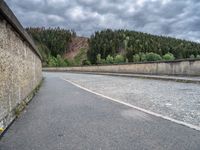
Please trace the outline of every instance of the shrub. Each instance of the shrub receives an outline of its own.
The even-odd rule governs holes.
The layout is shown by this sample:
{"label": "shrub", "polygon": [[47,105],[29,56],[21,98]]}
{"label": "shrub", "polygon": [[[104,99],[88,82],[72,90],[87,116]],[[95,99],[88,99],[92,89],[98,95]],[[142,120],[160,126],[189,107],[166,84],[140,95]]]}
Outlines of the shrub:
{"label": "shrub", "polygon": [[124,57],[123,56],[119,54],[120,55],[116,55],[114,59],[114,63],[123,63],[124,61]]}
{"label": "shrub", "polygon": [[200,55],[197,55],[196,58],[199,59],[200,59]]}
{"label": "shrub", "polygon": [[51,56],[49,56],[48,59],[48,67],[56,67],[57,65],[57,59],[55,57]]}
{"label": "shrub", "polygon": [[101,64],[106,64],[106,60],[105,59],[101,59]]}
{"label": "shrub", "polygon": [[134,56],[133,54],[133,62],[139,62],[140,61],[140,57],[139,54],[135,54]]}
{"label": "shrub", "polygon": [[56,56],[58,57],[50,56],[48,58],[48,62],[47,62],[49,67],[61,67],[68,66],[68,63],[59,55]]}
{"label": "shrub", "polygon": [[149,61],[157,61],[162,60],[162,57],[158,54],[151,52],[150,53],[146,53],[146,60]]}
{"label": "shrub", "polygon": [[82,63],[82,65],[91,65],[91,62],[88,60],[83,60]]}
{"label": "shrub", "polygon": [[125,61],[127,63],[129,63],[129,61],[127,57]]}
{"label": "shrub", "polygon": [[193,59],[196,57],[192,54],[191,56],[190,54],[190,58]]}
{"label": "shrub", "polygon": [[112,56],[108,55],[106,58],[106,63],[109,64],[113,64],[114,62],[114,60]]}
{"label": "shrub", "polygon": [[72,59],[68,60],[68,66],[76,66],[77,65],[74,60],[70,60]]}
{"label": "shrub", "polygon": [[101,64],[102,63],[101,58],[101,54],[97,54],[96,59],[97,59],[96,63],[97,61],[97,64]]}
{"label": "shrub", "polygon": [[75,59],[73,59],[75,64],[78,65],[82,65],[83,60],[87,60],[87,50],[83,48],[81,48],[79,52],[74,58]]}
{"label": "shrub", "polygon": [[163,57],[164,60],[170,61],[175,60],[175,58],[173,54],[171,53],[166,53]]}
{"label": "shrub", "polygon": [[68,59],[64,59],[65,63],[69,66],[69,60]]}
{"label": "shrub", "polygon": [[138,54],[140,55],[140,60],[143,62],[147,61],[146,56],[146,55],[147,54],[143,53]]}
{"label": "shrub", "polygon": [[98,64],[106,64],[106,60],[101,58],[101,54],[98,54],[96,57],[97,61],[95,62]]}
{"label": "shrub", "polygon": [[56,60],[57,58],[57,66],[59,67],[63,67],[68,66],[68,65],[64,59],[59,55],[58,54]]}

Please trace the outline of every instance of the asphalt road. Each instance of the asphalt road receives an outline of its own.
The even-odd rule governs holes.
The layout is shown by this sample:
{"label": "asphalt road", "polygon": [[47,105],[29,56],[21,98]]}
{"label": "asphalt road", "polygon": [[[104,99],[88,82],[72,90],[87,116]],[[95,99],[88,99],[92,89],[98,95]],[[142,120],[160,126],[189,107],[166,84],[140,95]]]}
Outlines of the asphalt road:
{"label": "asphalt road", "polygon": [[0,150],[95,150],[159,150],[200,150],[200,132],[190,128],[142,112],[124,105],[117,103],[111,101],[83,90],[63,80],[56,73],[51,76],[47,76],[39,92],[28,106],[26,110],[14,123],[8,130],[0,142]]}
{"label": "asphalt road", "polygon": [[[136,106],[165,116],[169,116],[171,118],[198,126],[200,127],[200,84],[188,83],[182,83],[173,81],[146,79],[142,79],[130,77],[111,76],[101,75],[85,74],[63,73],[58,74],[66,79],[74,82],[84,87],[93,91],[110,97]],[[55,76],[55,74],[48,73],[47,76]]]}

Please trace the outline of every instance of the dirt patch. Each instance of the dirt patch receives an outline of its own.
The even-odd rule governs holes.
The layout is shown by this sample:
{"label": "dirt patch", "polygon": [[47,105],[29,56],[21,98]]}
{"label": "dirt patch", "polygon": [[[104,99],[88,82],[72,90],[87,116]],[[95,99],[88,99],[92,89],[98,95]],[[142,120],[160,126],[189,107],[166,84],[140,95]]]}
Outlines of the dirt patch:
{"label": "dirt patch", "polygon": [[81,49],[86,49],[87,51],[89,47],[88,38],[84,37],[74,37],[73,39],[72,37],[72,42],[70,43],[68,52],[64,55],[65,58],[70,59],[74,59],[75,56],[79,53]]}

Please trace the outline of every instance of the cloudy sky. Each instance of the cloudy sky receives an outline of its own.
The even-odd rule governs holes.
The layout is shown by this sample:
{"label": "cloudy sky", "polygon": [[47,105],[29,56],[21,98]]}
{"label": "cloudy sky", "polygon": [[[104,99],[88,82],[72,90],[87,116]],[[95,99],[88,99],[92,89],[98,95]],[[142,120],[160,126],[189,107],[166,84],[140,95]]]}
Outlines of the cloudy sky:
{"label": "cloudy sky", "polygon": [[69,29],[74,29],[79,35],[84,36],[88,36],[92,33],[97,30],[101,30],[106,28],[119,29],[127,29],[139,31],[161,35],[171,36],[195,41],[200,42],[200,0],[5,0],[10,7],[21,22],[23,26],[27,27],[32,26],[56,27],[58,26]]}

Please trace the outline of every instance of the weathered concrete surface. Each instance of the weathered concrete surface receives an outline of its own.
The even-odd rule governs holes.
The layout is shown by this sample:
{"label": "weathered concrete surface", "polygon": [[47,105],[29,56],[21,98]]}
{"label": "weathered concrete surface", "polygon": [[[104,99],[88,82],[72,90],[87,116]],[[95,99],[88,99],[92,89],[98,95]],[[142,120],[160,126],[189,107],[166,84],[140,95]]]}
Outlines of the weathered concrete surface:
{"label": "weathered concrete surface", "polygon": [[[15,117],[19,110],[18,109],[20,105],[25,105],[25,102],[29,101],[31,97],[28,97],[40,82],[42,78],[41,66],[41,62],[39,53],[33,48],[37,48],[30,41],[31,38],[27,39],[28,35],[22,27],[17,30],[14,26],[15,25],[19,27],[21,26],[10,10],[2,0],[0,3],[0,128],[6,128]],[[10,17],[14,21],[11,23],[12,20],[7,19]],[[26,36],[23,35],[26,33]],[[21,30],[21,32],[18,31]]]}
{"label": "weathered concrete surface", "polygon": [[0,142],[1,150],[84,150],[164,150],[199,150],[200,144],[200,132],[172,122],[146,114],[142,112],[124,105],[119,104],[85,91],[70,84],[61,79],[62,75],[56,73],[54,74],[46,74],[44,82],[40,90],[29,105],[24,114],[22,114],[10,128],[3,137]]}
{"label": "weathered concrete surface", "polygon": [[125,73],[144,74],[165,75],[174,75],[193,76],[199,76],[200,74],[200,60],[178,60],[180,61],[164,62],[159,62],[143,63],[133,64],[113,65],[97,66],[77,67],[56,68],[43,68],[44,71],[72,71],[91,72],[104,72],[121,73]]}

